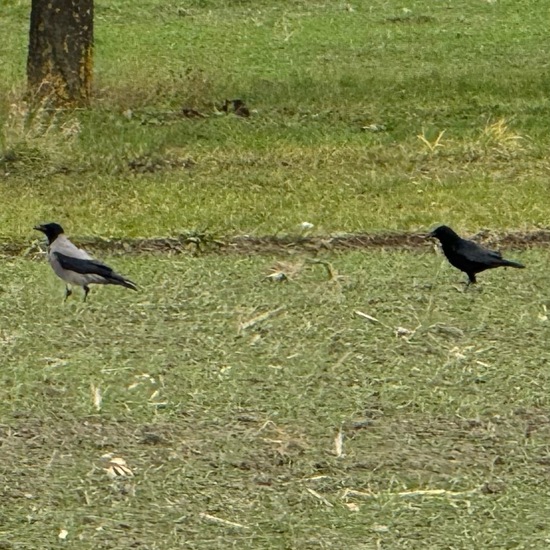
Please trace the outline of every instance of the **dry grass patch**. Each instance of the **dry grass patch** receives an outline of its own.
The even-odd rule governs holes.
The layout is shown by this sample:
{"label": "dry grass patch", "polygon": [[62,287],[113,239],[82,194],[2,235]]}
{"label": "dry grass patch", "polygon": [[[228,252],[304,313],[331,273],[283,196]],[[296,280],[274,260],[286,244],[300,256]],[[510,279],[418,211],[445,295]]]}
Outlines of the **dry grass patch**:
{"label": "dry grass patch", "polygon": [[[430,250],[415,252],[372,251],[343,253],[323,252],[319,258],[340,275],[330,280],[323,266],[309,263],[307,258],[159,255],[115,258],[117,267],[134,277],[142,290],[132,294],[97,288],[86,305],[74,300],[62,305],[63,287],[44,263],[20,259],[3,263],[0,345],[2,351],[0,444],[6,459],[0,473],[3,500],[11,510],[5,520],[1,543],[13,546],[76,541],[79,547],[226,548],[228,544],[254,548],[295,547],[305,548],[356,547],[359,540],[404,549],[414,541],[433,547],[497,547],[504,540],[543,545],[548,461],[548,375],[545,368],[546,299],[544,251],[517,253],[528,268],[519,274],[509,269],[485,274],[476,290],[459,293],[461,275]],[[302,265],[302,270],[284,284],[268,284],[262,277],[273,266]]]}

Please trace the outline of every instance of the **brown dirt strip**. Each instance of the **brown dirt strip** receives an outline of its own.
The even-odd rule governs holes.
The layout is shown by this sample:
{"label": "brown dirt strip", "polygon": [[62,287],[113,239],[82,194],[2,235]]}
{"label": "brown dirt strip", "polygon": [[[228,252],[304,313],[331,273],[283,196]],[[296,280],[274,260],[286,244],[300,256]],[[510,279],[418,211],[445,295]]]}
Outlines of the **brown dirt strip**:
{"label": "brown dirt strip", "polygon": [[[348,251],[380,248],[412,250],[426,248],[434,244],[425,238],[424,234],[412,233],[376,233],[374,234],[346,234],[330,236],[265,236],[261,237],[247,236],[238,236],[221,239],[204,236],[199,237],[184,235],[168,238],[104,239],[91,238],[73,239],[76,244],[90,250],[115,254],[184,253],[200,254],[204,253],[245,255],[249,254],[264,255],[303,253],[315,254],[324,251]],[[485,231],[471,237],[477,241],[494,248],[529,248],[550,245],[550,230],[538,230],[530,232],[491,233]],[[6,257],[33,256],[40,251],[39,241],[27,242],[0,242],[0,256]]]}

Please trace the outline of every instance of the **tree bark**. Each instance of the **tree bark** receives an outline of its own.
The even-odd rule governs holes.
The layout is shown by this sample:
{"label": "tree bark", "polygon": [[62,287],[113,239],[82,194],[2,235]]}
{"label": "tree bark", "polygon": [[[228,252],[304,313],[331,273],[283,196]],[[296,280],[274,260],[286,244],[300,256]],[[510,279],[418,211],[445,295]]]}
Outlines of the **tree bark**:
{"label": "tree bark", "polygon": [[87,106],[90,100],[91,92],[93,52],[93,0],[32,0],[27,67],[28,90],[31,98],[55,107],[66,106],[70,107]]}

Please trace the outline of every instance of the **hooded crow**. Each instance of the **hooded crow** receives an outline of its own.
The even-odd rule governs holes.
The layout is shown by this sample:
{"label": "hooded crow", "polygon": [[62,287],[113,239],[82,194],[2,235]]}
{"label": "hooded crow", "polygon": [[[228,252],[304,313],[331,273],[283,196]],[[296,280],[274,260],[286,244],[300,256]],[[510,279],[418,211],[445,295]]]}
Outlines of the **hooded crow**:
{"label": "hooded crow", "polygon": [[111,284],[123,286],[136,291],[138,287],[131,281],[114,272],[110,267],[94,259],[83,250],[78,248],[65,236],[63,228],[57,222],[34,226],[34,229],[43,232],[48,240],[48,260],[54,271],[66,284],[65,300],[72,294],[71,285],[83,287],[85,302],[90,289],[89,284]]}
{"label": "hooded crow", "polygon": [[467,285],[476,283],[476,274],[488,269],[503,267],[526,268],[522,264],[504,259],[499,252],[487,249],[470,240],[463,239],[448,226],[441,225],[434,230],[427,236],[436,238],[440,241],[444,253],[449,262],[458,269],[466,273],[469,279]]}

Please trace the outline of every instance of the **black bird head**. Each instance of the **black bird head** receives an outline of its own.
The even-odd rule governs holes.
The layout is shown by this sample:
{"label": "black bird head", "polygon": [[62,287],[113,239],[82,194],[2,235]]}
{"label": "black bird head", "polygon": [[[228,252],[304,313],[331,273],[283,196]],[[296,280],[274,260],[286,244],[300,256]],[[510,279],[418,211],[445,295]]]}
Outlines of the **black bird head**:
{"label": "black bird head", "polygon": [[459,235],[455,232],[448,226],[443,225],[436,228],[428,234],[428,237],[437,238],[441,243],[446,242],[451,242],[457,240],[455,239],[460,239]]}
{"label": "black bird head", "polygon": [[55,223],[48,223],[40,225],[34,227],[34,229],[42,232],[46,235],[49,244],[53,243],[59,235],[63,234],[64,232],[63,228],[59,224]]}

